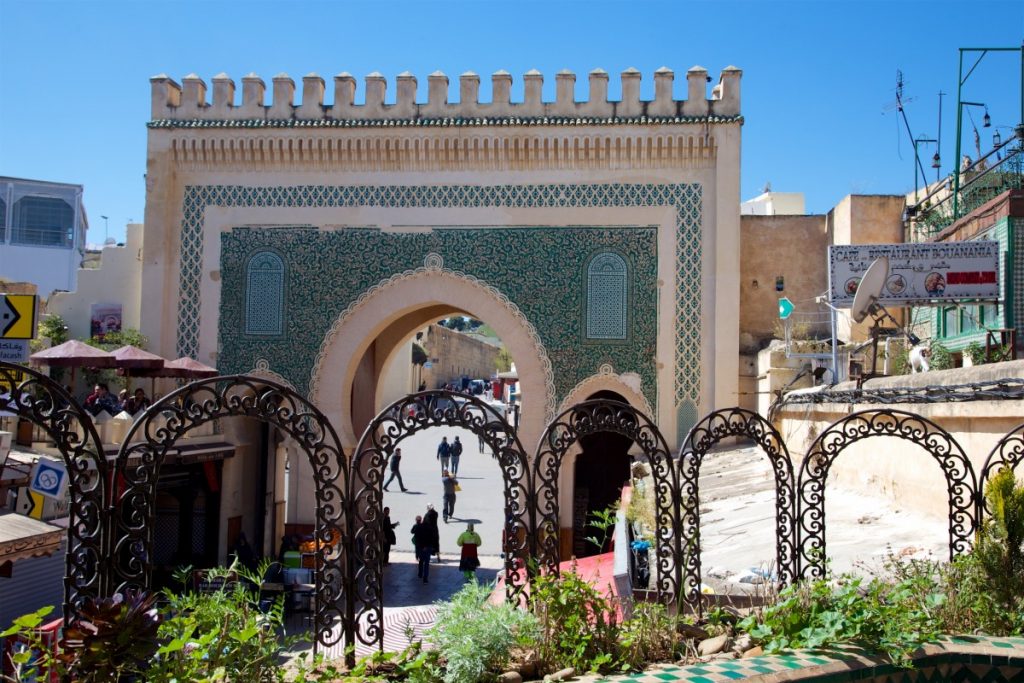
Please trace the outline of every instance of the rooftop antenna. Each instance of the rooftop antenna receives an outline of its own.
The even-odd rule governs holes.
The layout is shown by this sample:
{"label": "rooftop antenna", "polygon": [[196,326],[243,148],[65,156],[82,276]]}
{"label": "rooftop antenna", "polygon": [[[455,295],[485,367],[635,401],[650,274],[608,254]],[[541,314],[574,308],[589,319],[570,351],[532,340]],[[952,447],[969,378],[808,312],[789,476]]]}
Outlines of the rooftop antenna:
{"label": "rooftop antenna", "polygon": [[920,343],[920,339],[901,325],[879,301],[889,275],[889,260],[887,256],[881,256],[871,264],[858,284],[850,314],[855,323],[861,323],[870,315],[873,321],[870,330],[872,349],[871,372],[858,379],[858,390],[865,380],[880,376],[877,372],[877,360],[878,340],[884,333],[891,334],[894,328],[883,328],[883,323],[887,320],[894,324],[896,332],[902,332],[913,346]]}
{"label": "rooftop antenna", "polygon": [[[914,97],[904,98],[903,93],[905,83],[902,70],[897,69],[896,100],[883,108],[883,114],[896,110],[902,120],[907,133],[912,145],[915,138],[911,130],[904,106],[917,99]],[[923,165],[918,157],[916,145],[914,148],[914,163],[919,169],[922,177],[926,177]]]}

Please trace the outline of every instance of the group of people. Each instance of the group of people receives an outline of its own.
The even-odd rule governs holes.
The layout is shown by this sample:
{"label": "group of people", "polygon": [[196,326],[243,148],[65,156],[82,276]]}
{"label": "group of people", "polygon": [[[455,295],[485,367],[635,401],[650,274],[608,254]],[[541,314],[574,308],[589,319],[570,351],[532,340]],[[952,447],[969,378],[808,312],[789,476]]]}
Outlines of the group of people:
{"label": "group of people", "polygon": [[86,397],[84,405],[86,409],[94,415],[98,415],[102,410],[114,416],[123,411],[134,415],[150,406],[150,401],[141,387],[135,389],[134,393],[130,396],[127,389],[122,389],[116,398],[110,391],[106,383],[97,383],[90,394]]}
{"label": "group of people", "polygon": [[[440,563],[440,544],[438,522],[438,514],[433,505],[428,505],[425,515],[416,515],[415,523],[410,530],[417,563],[417,576],[426,585],[429,581],[429,577],[431,558],[435,556]],[[461,549],[459,569],[468,581],[474,579],[476,570],[480,565],[478,550],[482,542],[472,523],[468,523],[467,528],[458,538],[456,542]],[[385,564],[387,564],[391,545],[396,541],[394,530],[398,523],[390,523],[390,508],[385,508],[384,515],[386,539]]]}

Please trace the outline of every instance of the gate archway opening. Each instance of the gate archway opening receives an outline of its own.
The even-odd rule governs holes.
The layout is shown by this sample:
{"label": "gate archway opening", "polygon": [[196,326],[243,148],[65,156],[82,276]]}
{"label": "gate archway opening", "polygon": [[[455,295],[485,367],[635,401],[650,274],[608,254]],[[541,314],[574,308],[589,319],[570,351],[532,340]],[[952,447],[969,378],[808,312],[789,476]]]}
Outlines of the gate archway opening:
{"label": "gate archway opening", "polygon": [[112,592],[108,577],[109,537],[105,532],[108,523],[111,479],[109,465],[103,454],[102,444],[91,417],[61,385],[39,371],[20,365],[0,361],[0,408],[43,429],[59,451],[68,476],[68,495],[69,499],[63,606],[63,617],[66,624],[73,619],[78,609],[86,599],[107,596]]}
{"label": "gate archway opening", "polygon": [[555,414],[554,378],[551,362],[536,330],[514,303],[493,287],[473,277],[433,265],[388,278],[371,289],[339,316],[323,340],[311,378],[310,398],[337,424],[344,446],[353,448],[366,427],[383,408],[408,393],[408,387],[386,389],[388,369],[416,332],[432,322],[454,315],[465,315],[485,322],[493,328],[516,362],[523,394],[528,399],[522,406],[519,431],[527,440],[539,437],[548,416]]}
{"label": "gate archway opening", "polygon": [[681,529],[686,547],[694,549],[687,557],[684,599],[696,608],[701,610],[700,591],[702,580],[702,551],[705,546],[701,531],[701,501],[699,491],[700,474],[705,459],[715,446],[728,439],[739,438],[753,441],[767,457],[772,476],[775,514],[775,552],[774,569],[779,585],[789,585],[797,575],[795,478],[789,452],[781,436],[774,427],[757,413],[736,407],[712,412],[692,427],[680,448],[679,460],[682,480],[681,498],[683,523]]}
{"label": "gate archway opening", "polygon": [[307,456],[314,477],[315,495],[315,522],[313,563],[313,650],[339,644],[349,629],[346,622],[347,579],[343,538],[346,530],[348,463],[332,425],[318,409],[289,388],[258,376],[236,375],[193,381],[154,402],[133,424],[125,436],[117,456],[115,472],[121,490],[114,503],[110,528],[110,579],[116,593],[128,587],[151,587],[154,551],[154,518],[158,480],[169,454],[176,449],[182,437],[198,427],[222,418],[237,417],[254,419],[286,433]]}
{"label": "gate archway opening", "polygon": [[[596,513],[607,510],[621,499],[623,487],[631,481],[631,466],[634,455],[642,457],[640,451],[631,456],[632,441],[627,435],[615,432],[590,433],[581,437],[578,445],[566,455],[572,460],[572,468],[566,474],[564,483],[570,483],[572,510],[572,555],[576,557],[586,557],[606,552],[587,539],[600,535],[591,523]],[[606,400],[624,404],[629,402],[620,394],[610,390],[602,390],[589,395],[586,400]]]}
{"label": "gate archway opening", "polygon": [[[384,645],[384,554],[385,538],[383,485],[391,457],[406,439],[439,427],[459,428],[473,433],[483,440],[488,455],[481,451],[480,458],[493,454],[501,468],[503,483],[502,514],[504,526],[501,532],[506,596],[510,599],[520,599],[527,580],[527,561],[534,553],[535,544],[531,532],[534,527],[534,498],[530,484],[528,460],[517,433],[494,408],[473,396],[443,390],[418,392],[394,402],[379,413],[367,427],[356,448],[351,467],[349,536],[354,551],[351,557],[352,594],[349,606],[349,621],[353,626],[351,645],[382,649]],[[466,444],[468,451],[461,457],[470,458],[478,445],[474,441]],[[465,488],[457,497],[470,494]]]}
{"label": "gate archway opening", "polygon": [[[811,444],[801,466],[797,484],[798,498],[798,547],[800,558],[800,578],[823,578],[826,573],[826,483],[829,473],[838,457],[864,440],[876,437],[888,437],[916,444],[936,463],[941,472],[947,495],[948,546],[950,560],[970,550],[976,525],[976,476],[971,464],[959,443],[939,425],[917,414],[895,409],[875,410],[870,409],[851,414],[832,423]],[[905,451],[896,454],[905,465]]]}
{"label": "gate archway opening", "polygon": [[655,553],[652,573],[659,601],[673,602],[682,588],[683,548],[679,532],[679,477],[665,439],[650,417],[628,404],[606,399],[598,399],[577,404],[562,412],[546,428],[537,447],[532,474],[537,507],[535,532],[537,558],[542,569],[555,572],[563,555],[560,522],[559,485],[565,455],[584,438],[604,433],[616,434],[629,438],[643,460],[650,468],[654,485],[656,527],[654,541]]}

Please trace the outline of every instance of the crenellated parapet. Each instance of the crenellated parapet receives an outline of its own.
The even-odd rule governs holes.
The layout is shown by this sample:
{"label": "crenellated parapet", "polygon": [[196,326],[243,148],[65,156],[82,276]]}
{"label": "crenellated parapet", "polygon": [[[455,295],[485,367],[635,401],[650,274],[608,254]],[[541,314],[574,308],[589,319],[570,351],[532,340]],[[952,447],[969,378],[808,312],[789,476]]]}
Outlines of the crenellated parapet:
{"label": "crenellated parapet", "polygon": [[236,96],[235,82],[223,72],[212,78],[212,100],[208,97],[206,81],[191,73],[179,84],[165,74],[152,77],[152,127],[177,127],[185,122],[207,122],[209,126],[375,126],[394,121],[396,125],[487,125],[491,123],[532,124],[564,123],[607,124],[626,122],[681,123],[703,122],[730,123],[740,119],[740,70],[732,66],[723,70],[709,97],[707,70],[696,65],[687,72],[687,99],[673,99],[674,71],[663,67],[654,72],[655,98],[649,101],[640,99],[641,72],[631,68],[621,72],[621,100],[608,100],[609,73],[597,68],[589,73],[589,97],[582,102],[575,99],[576,74],[566,69],[555,74],[556,100],[546,103],[542,97],[543,75],[533,69],[523,75],[523,102],[511,101],[512,75],[503,70],[492,74],[492,102],[480,102],[480,76],[470,71],[459,76],[458,102],[450,102],[450,78],[440,71],[429,74],[427,102],[416,102],[417,78],[406,71],[395,78],[395,103],[386,103],[388,80],[377,71],[364,77],[364,103],[356,104],[357,79],[345,72],[334,77],[332,104],[325,103],[327,82],[315,72],[302,77],[301,99],[296,103],[296,82],[286,74],[277,74],[271,81],[271,102],[267,104],[267,83],[254,73],[243,77],[241,99]]}

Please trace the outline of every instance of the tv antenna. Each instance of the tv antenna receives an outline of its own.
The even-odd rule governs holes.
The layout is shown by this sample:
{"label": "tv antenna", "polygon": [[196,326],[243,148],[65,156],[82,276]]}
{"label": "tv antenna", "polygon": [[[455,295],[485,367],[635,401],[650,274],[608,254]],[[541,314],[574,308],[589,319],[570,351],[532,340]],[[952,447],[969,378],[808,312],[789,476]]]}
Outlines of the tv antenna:
{"label": "tv antenna", "polygon": [[[884,107],[882,113],[885,114],[895,110],[898,114],[904,125],[905,130],[912,145],[914,154],[914,162],[923,177],[926,177],[923,165],[918,155],[914,140],[915,139],[910,127],[908,118],[905,110],[905,106],[916,99],[916,97],[904,97],[903,91],[905,83],[902,70],[897,69],[897,83],[895,91],[896,96],[895,101],[890,103]],[[899,136],[897,139],[899,156]]]}
{"label": "tv antenna", "polygon": [[[879,338],[884,335],[891,336],[893,331],[904,334],[911,345],[917,345],[921,340],[897,321],[879,301],[889,275],[889,260],[887,256],[881,256],[871,264],[858,284],[850,314],[855,323],[862,323],[869,315],[873,318],[870,331],[872,350],[871,373],[862,376],[858,381],[858,389],[862,387],[864,381],[881,375],[877,373],[877,355]],[[888,319],[895,327],[883,327]]]}

